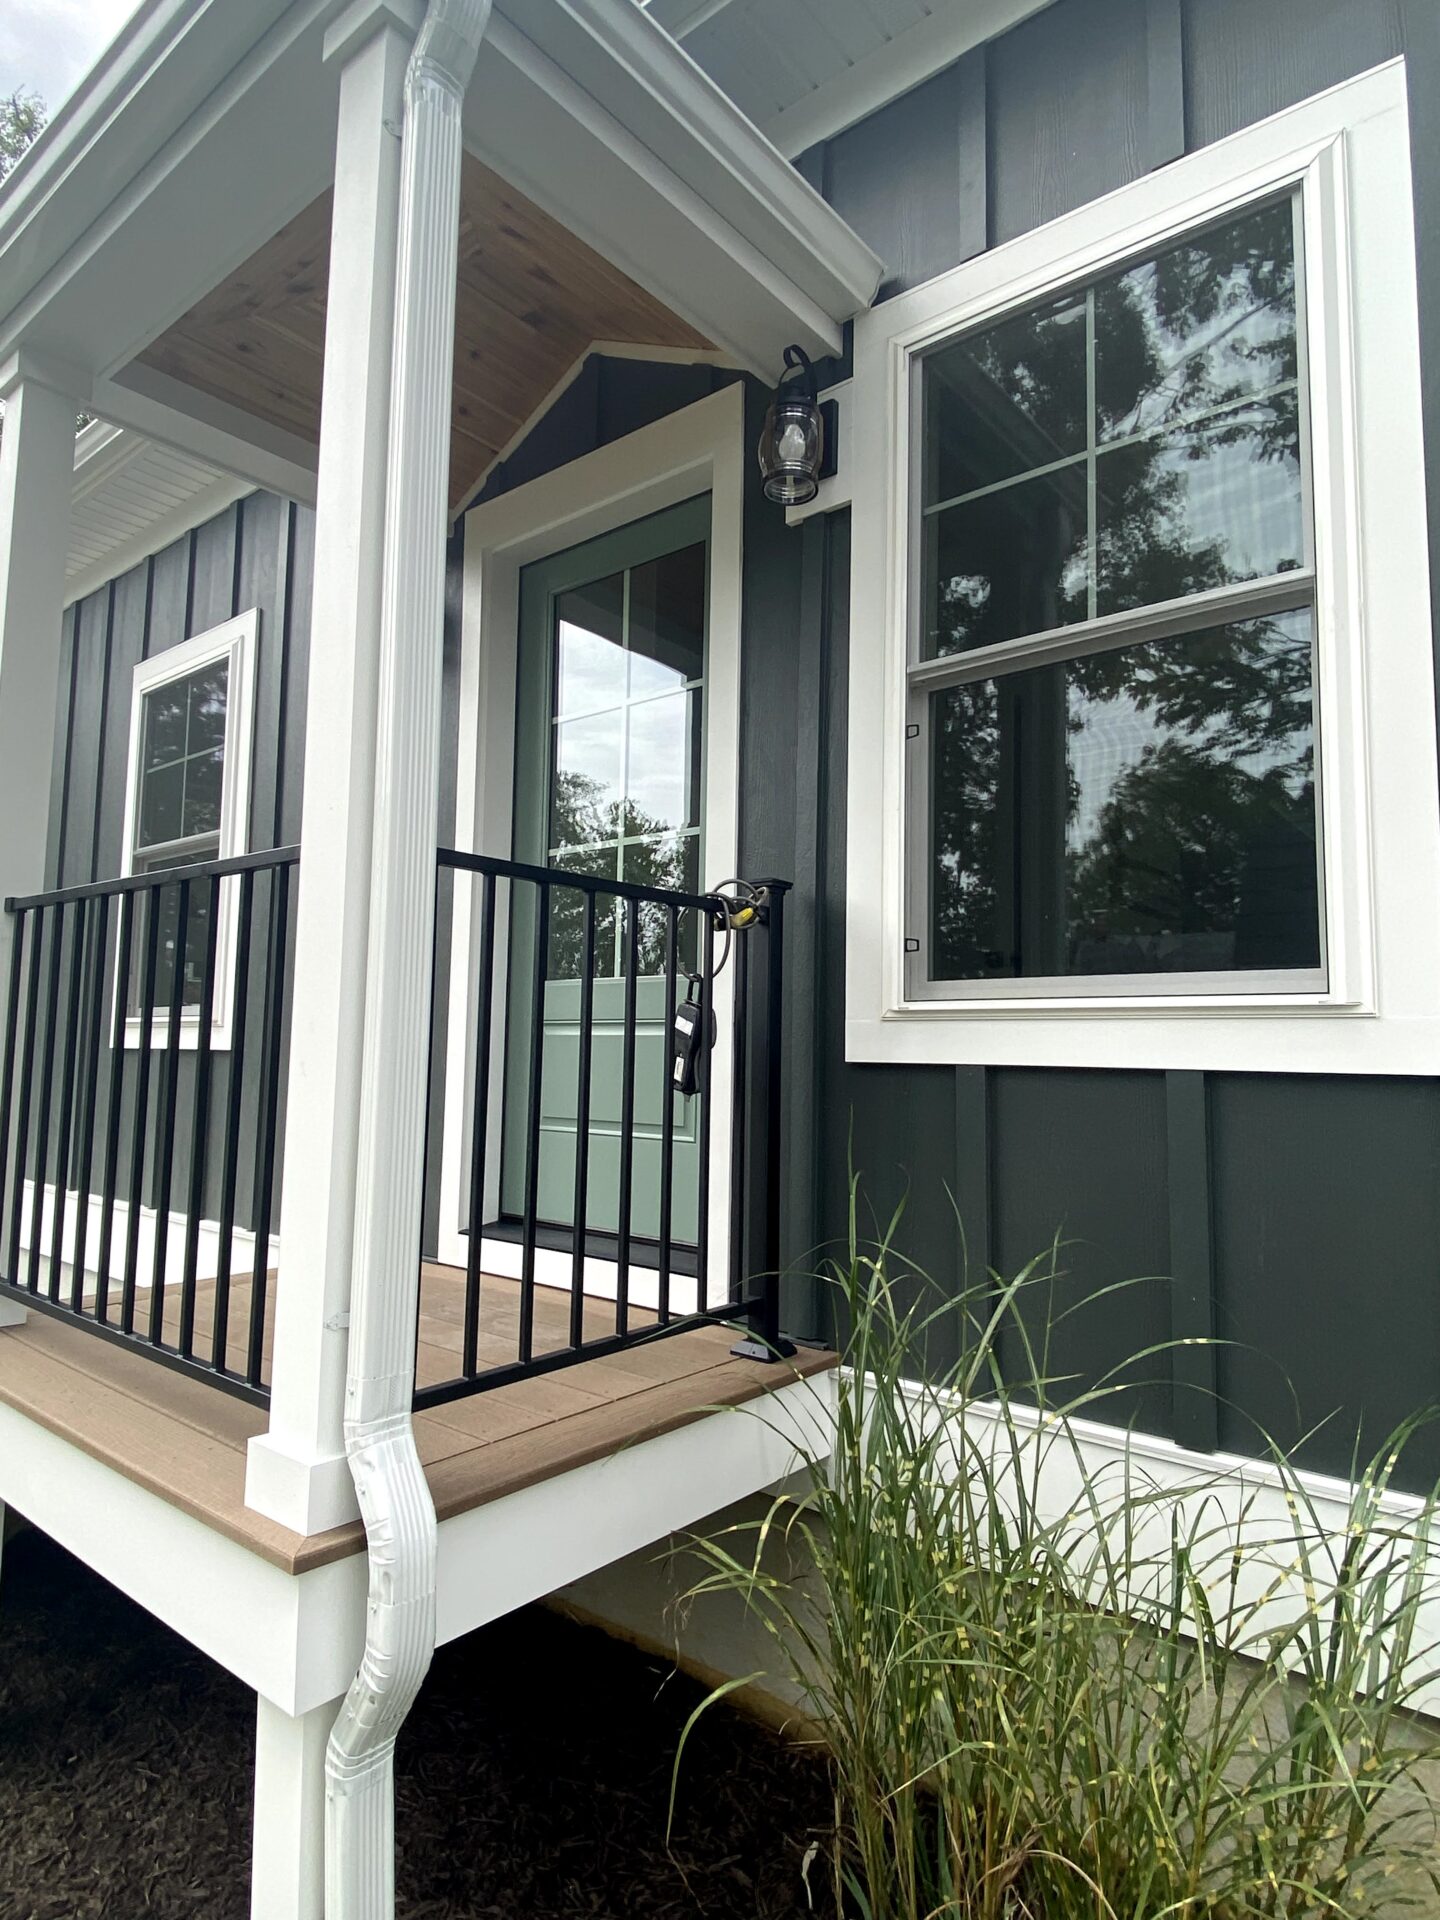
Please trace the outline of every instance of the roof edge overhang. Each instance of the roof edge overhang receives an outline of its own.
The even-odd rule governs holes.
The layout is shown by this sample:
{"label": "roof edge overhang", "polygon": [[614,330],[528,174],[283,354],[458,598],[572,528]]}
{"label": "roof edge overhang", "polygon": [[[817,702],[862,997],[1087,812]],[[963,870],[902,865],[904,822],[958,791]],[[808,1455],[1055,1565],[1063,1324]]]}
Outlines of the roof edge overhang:
{"label": "roof edge overhang", "polygon": [[[62,373],[80,401],[97,400],[136,355],[331,182],[339,76],[323,56],[327,30],[361,13],[413,22],[414,0],[209,0],[147,0],[14,172],[0,196],[0,365],[25,348]],[[476,152],[744,365],[773,373],[787,336],[820,353],[836,347],[844,320],[870,303],[882,264],[634,0],[499,0],[466,106],[466,141]]]}

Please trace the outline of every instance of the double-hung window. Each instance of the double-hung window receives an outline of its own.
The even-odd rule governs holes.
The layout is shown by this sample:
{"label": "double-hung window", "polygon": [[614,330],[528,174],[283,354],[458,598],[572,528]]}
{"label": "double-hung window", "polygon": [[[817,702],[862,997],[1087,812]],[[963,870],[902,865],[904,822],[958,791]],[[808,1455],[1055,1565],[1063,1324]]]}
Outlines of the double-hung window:
{"label": "double-hung window", "polygon": [[[253,611],[139,664],[133,676],[124,869],[127,875],[175,873],[239,855],[246,850],[254,654],[258,617]],[[226,1045],[232,965],[229,883],[200,880],[189,888],[182,950],[179,881],[143,890],[144,914],[157,916],[152,989],[148,996],[153,1035],[158,1038],[173,1000],[177,967],[181,973],[182,1043],[193,1046],[198,1028],[212,915],[218,915],[212,1044]],[[148,964],[140,956],[150,943],[147,918],[144,942],[137,940],[128,981],[123,986],[128,1040],[135,1042],[143,1032]]]}
{"label": "double-hung window", "polygon": [[908,674],[912,751],[909,987],[915,997],[1025,991],[1038,981],[1067,990],[1324,987],[1316,750],[1314,592],[1301,317],[1299,196],[1288,194],[939,346],[918,358],[917,641]]}
{"label": "double-hung window", "polygon": [[879,305],[858,319],[846,409],[852,547],[847,785],[846,1046],[851,1060],[1371,1072],[1440,1072],[1440,802],[1409,131],[1403,66],[1395,62],[1206,148]]}

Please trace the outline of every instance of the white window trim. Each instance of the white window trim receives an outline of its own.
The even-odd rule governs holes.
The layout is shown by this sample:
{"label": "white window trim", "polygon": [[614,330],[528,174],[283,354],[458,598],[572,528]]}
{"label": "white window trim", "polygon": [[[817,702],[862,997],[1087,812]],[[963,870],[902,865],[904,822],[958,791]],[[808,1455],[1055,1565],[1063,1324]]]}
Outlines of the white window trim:
{"label": "white window trim", "polygon": [[[122,854],[122,877],[133,875],[144,697],[156,689],[224,658],[229,664],[218,860],[232,859],[248,851],[248,837],[259,611],[252,609],[216,627],[138,663],[133,672]],[[214,1002],[211,1027],[211,1050],[228,1050],[231,1044],[237,928],[237,882],[231,878],[221,884]],[[199,1010],[186,1009],[181,1018],[180,1049],[196,1050],[199,1037]],[[168,1014],[151,1011],[149,1046],[164,1048],[168,1043]],[[124,1016],[124,1046],[139,1049],[144,1031],[144,1016]],[[116,1027],[124,1001],[124,983],[118,979],[118,954],[114,999]]]}
{"label": "white window trim", "polygon": [[[507,858],[512,854],[519,587],[523,567],[708,491],[711,497],[710,574],[706,676],[705,864],[702,889],[735,873],[738,857],[743,504],[745,463],[743,388],[738,382],[469,511],[465,517],[455,848]],[[451,953],[438,1255],[442,1262],[465,1265],[466,1169],[473,1099],[477,996],[471,957],[478,949],[479,888],[457,884]],[[721,1044],[712,1059],[711,1193],[730,1193],[731,1049]],[[713,1305],[723,1300],[729,1272],[729,1207],[712,1205],[709,1252]],[[520,1248],[488,1237],[483,1243],[484,1270],[497,1275],[518,1275]],[[490,1127],[486,1171],[486,1217],[498,1212],[502,1127]],[[536,1280],[565,1289],[571,1285],[571,1255],[538,1250]],[[617,1285],[614,1262],[586,1257],[585,1292],[613,1299]],[[507,944],[497,930],[493,1007],[496,1035],[504,1032]],[[722,1034],[728,1030],[734,971],[728,968],[715,982],[715,1010]],[[505,1047],[497,1042],[491,1052],[491,1113],[502,1111]],[[640,1307],[657,1303],[645,1269],[630,1275],[629,1298]],[[672,1280],[672,1303],[683,1305],[684,1280]]]}
{"label": "white window trim", "polygon": [[[1403,61],[1396,61],[1199,152],[876,308],[856,321],[851,435],[854,478],[848,810],[846,1051],[850,1061],[1432,1074],[1440,1070],[1440,815],[1409,135]],[[951,334],[1103,272],[1258,200],[1297,185],[1303,192],[1317,580],[1317,673],[1329,987],[1322,993],[918,1000],[905,999],[905,744],[911,357]]]}

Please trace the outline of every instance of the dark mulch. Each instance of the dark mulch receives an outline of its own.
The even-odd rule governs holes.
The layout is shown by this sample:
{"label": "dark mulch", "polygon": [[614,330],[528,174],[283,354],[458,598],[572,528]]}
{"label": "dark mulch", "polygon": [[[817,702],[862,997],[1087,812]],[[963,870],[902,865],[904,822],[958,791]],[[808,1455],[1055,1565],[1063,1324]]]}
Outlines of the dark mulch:
{"label": "dark mulch", "polygon": [[[799,1867],[808,1840],[826,1821],[827,1787],[817,1762],[720,1707],[703,1721],[687,1749],[672,1851],[664,1838],[671,1769],[680,1730],[702,1691],[657,1660],[534,1608],[442,1650],[403,1738],[398,1761],[399,1911],[404,1920],[691,1920],[784,1920],[809,1913]],[[247,1920],[254,1695],[39,1534],[25,1533],[7,1545],[0,1598],[0,1920]]]}

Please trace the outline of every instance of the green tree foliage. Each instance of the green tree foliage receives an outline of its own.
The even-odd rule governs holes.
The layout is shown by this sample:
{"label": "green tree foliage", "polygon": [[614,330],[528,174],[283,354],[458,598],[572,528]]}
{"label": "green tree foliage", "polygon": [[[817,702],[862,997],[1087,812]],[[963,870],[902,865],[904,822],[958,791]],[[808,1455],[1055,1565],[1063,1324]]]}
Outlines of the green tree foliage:
{"label": "green tree foliage", "polygon": [[5,179],[46,124],[47,112],[44,102],[38,95],[24,88],[17,88],[8,97],[0,98],[0,182]]}

